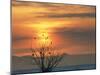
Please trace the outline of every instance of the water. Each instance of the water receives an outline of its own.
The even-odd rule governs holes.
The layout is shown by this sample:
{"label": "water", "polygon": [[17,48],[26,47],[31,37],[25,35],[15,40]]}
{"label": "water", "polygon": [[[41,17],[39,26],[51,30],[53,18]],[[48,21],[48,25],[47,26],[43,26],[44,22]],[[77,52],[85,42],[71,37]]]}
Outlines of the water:
{"label": "water", "polygon": [[[63,71],[72,71],[81,70],[85,70],[96,69],[96,64],[81,64],[83,65],[78,65],[70,66],[58,67],[54,68],[52,72],[57,72],[60,71],[58,72]],[[41,73],[39,69],[32,69],[28,70],[24,70],[14,71],[13,70],[12,75],[20,74],[24,74],[35,73]]]}

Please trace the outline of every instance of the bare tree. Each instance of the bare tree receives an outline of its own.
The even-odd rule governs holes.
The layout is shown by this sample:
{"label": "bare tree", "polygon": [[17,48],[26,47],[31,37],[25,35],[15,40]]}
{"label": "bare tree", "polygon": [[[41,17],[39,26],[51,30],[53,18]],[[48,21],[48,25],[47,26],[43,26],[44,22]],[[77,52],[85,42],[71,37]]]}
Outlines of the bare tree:
{"label": "bare tree", "polygon": [[46,46],[44,43],[40,48],[32,49],[31,48],[32,54],[32,56],[35,63],[41,71],[42,72],[51,72],[59,63],[63,57],[63,54],[62,54],[50,45],[52,45],[52,41],[49,46]]}

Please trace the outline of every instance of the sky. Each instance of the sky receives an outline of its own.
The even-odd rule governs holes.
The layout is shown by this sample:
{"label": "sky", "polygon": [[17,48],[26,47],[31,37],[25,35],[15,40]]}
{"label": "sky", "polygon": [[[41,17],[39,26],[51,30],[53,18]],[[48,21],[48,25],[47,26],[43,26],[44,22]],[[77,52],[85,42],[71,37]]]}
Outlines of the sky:
{"label": "sky", "polygon": [[44,37],[48,37],[48,40],[46,41],[51,42],[52,40],[52,46],[56,48],[57,48],[58,51],[63,52],[69,54],[94,54],[95,52],[95,37],[96,19],[96,7],[94,6],[82,5],[64,4],[51,3],[33,2],[22,2],[17,1],[17,2],[13,0],[12,3],[12,54],[18,56],[22,56],[29,55],[31,54],[30,50],[31,46],[31,42],[33,48],[36,48],[40,46],[44,43]]}

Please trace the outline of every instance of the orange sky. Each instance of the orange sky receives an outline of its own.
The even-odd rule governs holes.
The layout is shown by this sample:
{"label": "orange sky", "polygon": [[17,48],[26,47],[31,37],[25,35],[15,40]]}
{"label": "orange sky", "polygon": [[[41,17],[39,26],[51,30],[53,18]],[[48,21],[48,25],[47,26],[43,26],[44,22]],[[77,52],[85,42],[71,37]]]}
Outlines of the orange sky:
{"label": "orange sky", "polygon": [[[31,42],[31,38],[34,37],[41,37],[42,33],[46,32],[45,33],[45,36],[48,36],[50,41],[51,39],[53,42],[53,46],[61,48],[65,53],[74,54],[95,53],[95,26],[96,20],[95,15],[96,13],[95,6],[74,5],[68,4],[60,4],[48,3],[30,2],[18,2],[12,1],[12,38],[12,43],[13,55],[26,55],[30,54],[30,51],[28,50],[31,46],[30,47]],[[38,40],[33,40],[33,47],[37,47],[35,46],[39,43],[35,42]],[[37,41],[41,41],[40,39]],[[43,42],[43,39],[42,40]]]}

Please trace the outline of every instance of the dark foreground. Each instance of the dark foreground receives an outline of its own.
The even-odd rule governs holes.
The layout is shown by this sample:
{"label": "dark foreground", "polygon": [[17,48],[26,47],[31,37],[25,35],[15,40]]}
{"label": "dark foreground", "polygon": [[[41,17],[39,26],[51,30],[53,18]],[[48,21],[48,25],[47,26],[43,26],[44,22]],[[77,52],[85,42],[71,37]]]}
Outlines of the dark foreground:
{"label": "dark foreground", "polygon": [[[52,72],[57,72],[68,71],[72,71],[83,70],[87,70],[96,69],[96,64],[82,64],[84,65],[79,65],[71,66],[57,67],[55,69],[54,68]],[[40,69],[31,69],[29,70],[23,70],[15,71],[11,72],[11,75],[24,74],[38,73],[43,73],[38,70]]]}

